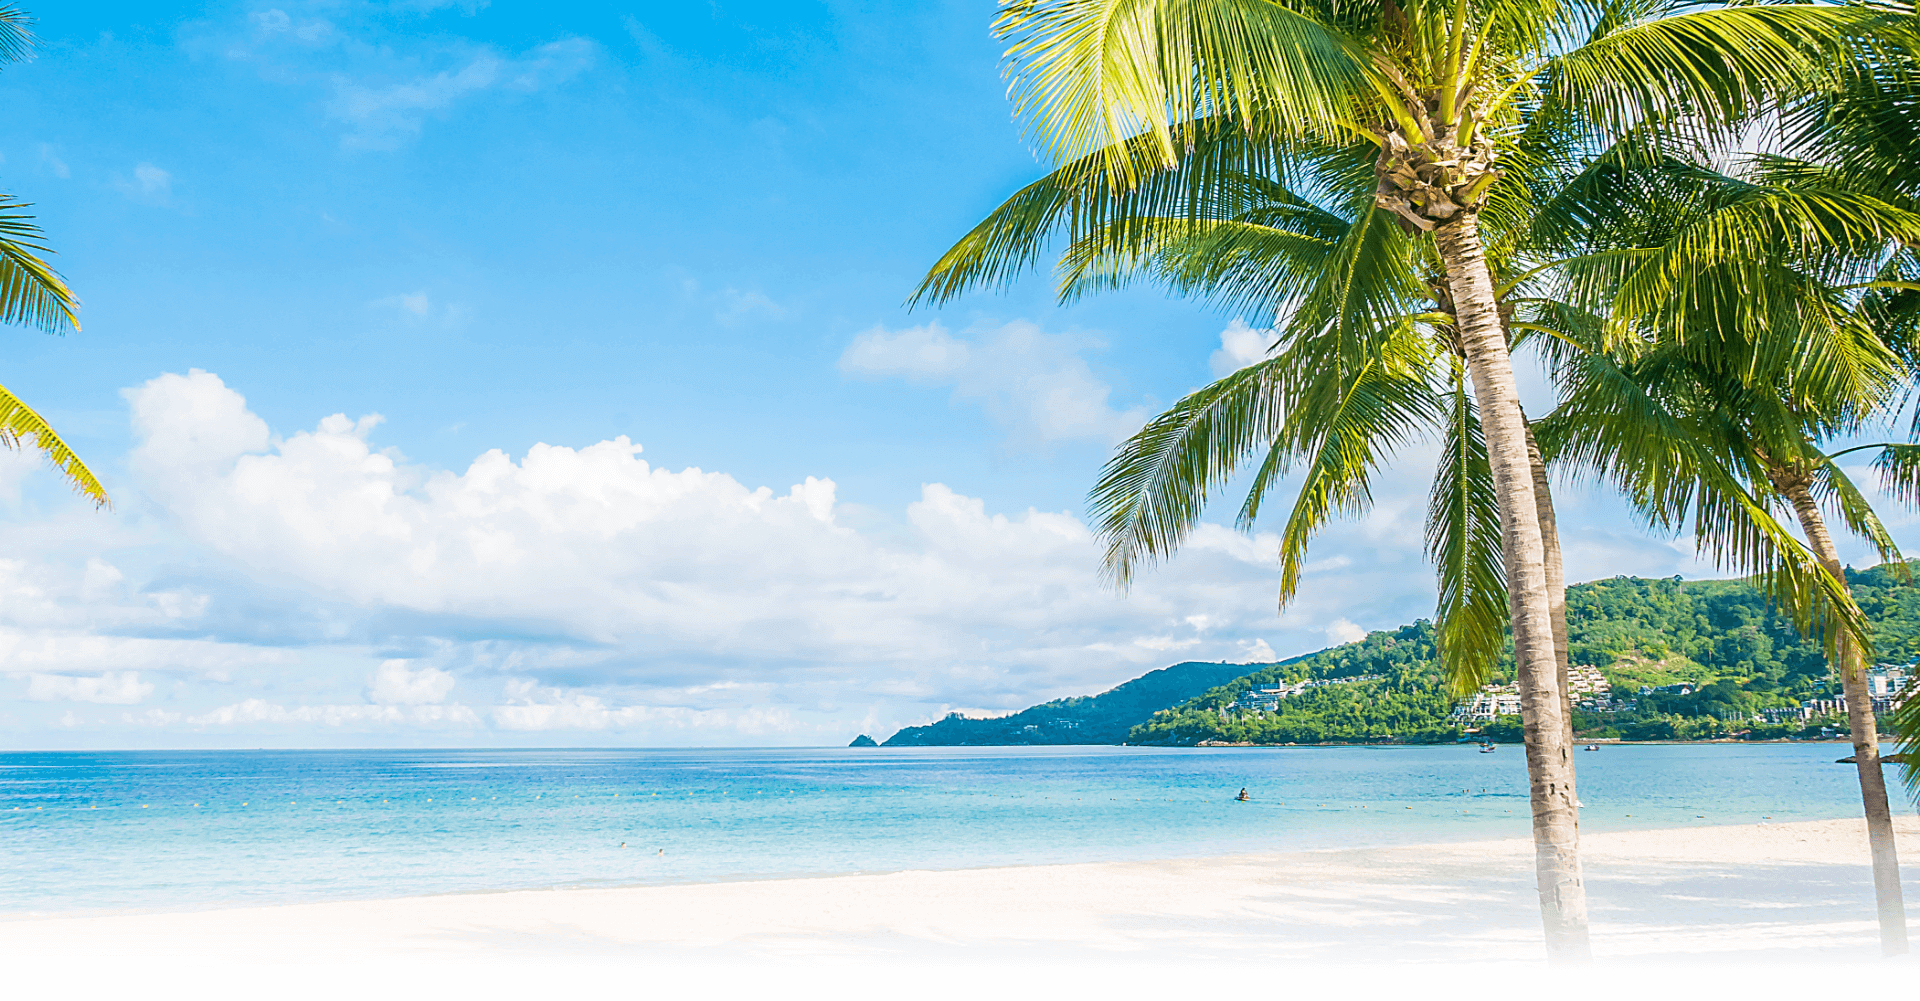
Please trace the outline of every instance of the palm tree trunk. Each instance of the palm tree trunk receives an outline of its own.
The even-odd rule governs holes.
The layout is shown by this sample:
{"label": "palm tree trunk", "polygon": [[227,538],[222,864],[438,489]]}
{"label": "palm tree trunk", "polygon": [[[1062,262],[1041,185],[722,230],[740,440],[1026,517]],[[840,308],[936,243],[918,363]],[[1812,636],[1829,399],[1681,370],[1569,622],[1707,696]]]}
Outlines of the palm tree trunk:
{"label": "palm tree trunk", "polygon": [[1573,712],[1570,687],[1570,661],[1565,599],[1566,589],[1563,560],[1552,497],[1543,456],[1529,425],[1527,435],[1535,503],[1542,537],[1544,556],[1543,565],[1546,578],[1554,642],[1558,682],[1562,698],[1566,740],[1570,747],[1573,741]]}
{"label": "palm tree trunk", "polygon": [[[1884,955],[1903,955],[1908,948],[1904,906],[1893,827],[1879,752],[1876,720],[1860,651],[1842,634],[1836,644],[1836,673],[1840,675],[1847,703],[1849,723],[1868,830],[1877,905]],[[1773,479],[1792,504],[1809,543],[1824,568],[1845,584],[1844,569],[1823,515],[1808,489],[1806,478],[1773,469]]]}
{"label": "palm tree trunk", "polygon": [[1550,960],[1582,963],[1590,959],[1586,897],[1579,856],[1574,770],[1559,672],[1540,518],[1535,494],[1526,423],[1520,405],[1494,289],[1473,212],[1462,212],[1455,220],[1435,230],[1436,245],[1447,270],[1461,338],[1471,372],[1501,515],[1503,555],[1511,604],[1512,628],[1530,785],[1538,890]]}

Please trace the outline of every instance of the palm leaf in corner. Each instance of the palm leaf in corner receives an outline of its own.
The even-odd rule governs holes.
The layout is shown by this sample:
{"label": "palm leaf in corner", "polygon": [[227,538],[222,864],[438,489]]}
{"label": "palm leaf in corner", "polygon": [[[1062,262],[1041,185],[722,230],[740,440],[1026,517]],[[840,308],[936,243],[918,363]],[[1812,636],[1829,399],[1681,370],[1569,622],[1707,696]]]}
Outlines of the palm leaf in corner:
{"label": "palm leaf in corner", "polygon": [[[53,334],[79,328],[76,297],[41,255],[52,254],[32,216],[22,211],[31,205],[0,193],[0,324],[25,324]],[[111,501],[95,475],[40,414],[0,386],[0,445],[19,449],[28,438],[79,492],[103,507]],[[0,3],[0,64],[29,58],[32,46],[31,17],[15,3]]]}
{"label": "palm leaf in corner", "polygon": [[40,255],[53,253],[41,240],[41,233],[30,215],[22,212],[31,205],[0,193],[0,324],[24,324],[52,333],[61,333],[68,329],[78,330],[77,301],[62,279]]}
{"label": "palm leaf in corner", "polygon": [[[62,279],[39,255],[50,251],[39,241],[39,231],[29,216],[18,211],[26,205],[0,195],[0,324],[27,324],[54,333],[80,328],[75,313],[78,303]],[[111,501],[97,478],[40,414],[0,386],[0,445],[19,449],[28,437],[78,492],[104,507]]]}
{"label": "palm leaf in corner", "polygon": [[77,491],[103,507],[111,502],[99,480],[73,450],[64,442],[43,417],[0,385],[0,443],[9,448],[22,448],[23,439],[32,438],[35,445],[71,483]]}

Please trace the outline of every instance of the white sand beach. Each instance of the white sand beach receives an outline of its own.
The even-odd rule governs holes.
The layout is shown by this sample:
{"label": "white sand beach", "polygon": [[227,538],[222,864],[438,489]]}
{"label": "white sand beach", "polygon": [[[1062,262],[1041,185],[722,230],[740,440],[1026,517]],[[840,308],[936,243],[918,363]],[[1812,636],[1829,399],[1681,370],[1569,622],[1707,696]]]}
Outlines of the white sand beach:
{"label": "white sand beach", "polygon": [[[1409,969],[1466,963],[1480,969],[1541,961],[1529,842],[1516,840],[1179,860],[932,871],[658,887],[491,893],[166,913],[24,919],[0,922],[0,940],[11,976],[66,973],[102,956],[131,969],[269,967],[471,969],[473,960],[525,970],[562,959],[570,969],[740,970],[824,963],[820,968],[967,967],[983,962],[1101,971],[1174,966],[1214,970],[1396,965]],[[1909,978],[1913,964],[1879,960],[1863,823],[1839,820],[1588,835],[1584,840],[1596,952],[1602,966],[1709,964],[1718,976],[1787,964],[1860,965]],[[1920,818],[1901,817],[1899,827],[1910,902],[1920,901]]]}

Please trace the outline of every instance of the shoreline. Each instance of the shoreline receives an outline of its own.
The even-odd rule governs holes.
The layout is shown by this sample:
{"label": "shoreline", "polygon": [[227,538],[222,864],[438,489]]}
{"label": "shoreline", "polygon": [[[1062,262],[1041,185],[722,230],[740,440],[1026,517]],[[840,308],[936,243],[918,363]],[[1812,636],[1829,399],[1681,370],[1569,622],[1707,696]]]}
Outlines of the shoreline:
{"label": "shoreline", "polygon": [[[1134,862],[1091,862],[583,889],[480,891],[372,900],[0,919],[8,954],[47,962],[105,951],[225,961],[306,963],[322,957],[420,960],[571,955],[785,960],[839,957],[937,961],[984,954],[1075,962],[1174,955],[1193,962],[1348,961],[1389,952],[1394,963],[1455,962],[1465,949],[1479,961],[1529,962],[1538,959],[1538,917],[1532,882],[1531,841],[1512,839],[1379,848],[1346,848]],[[1583,838],[1598,955],[1611,960],[1760,957],[1800,961],[1849,960],[1878,955],[1863,821],[1846,819],[1592,833]],[[1920,892],[1920,817],[1897,819],[1910,899]]]}
{"label": "shoreline", "polygon": [[[39,747],[0,748],[0,758],[11,755],[258,754],[394,753],[398,754],[572,752],[639,752],[684,754],[771,751],[792,752],[1017,748],[1122,748],[1176,750],[1204,746],[1251,747],[1428,747],[1475,746],[1473,742],[1412,743],[1384,741],[1375,743],[1348,743],[1338,742],[1271,744],[1231,743],[1205,744],[1053,743],[937,744],[888,745],[882,742],[871,748],[839,744],[805,745],[673,746],[577,746],[563,745],[535,747],[500,746],[434,745],[392,747],[379,745],[259,747],[107,747],[103,748]],[[1809,739],[1773,738],[1761,740],[1734,739],[1633,741],[1619,738],[1576,738],[1575,742],[1629,745],[1690,744],[1792,745],[1833,743],[1850,744],[1847,738]],[[1891,745],[1891,737],[1882,737],[1882,746]]]}
{"label": "shoreline", "polygon": [[[99,908],[65,911],[0,911],[0,931],[14,925],[46,921],[76,921],[344,905],[381,905],[399,902],[522,894],[565,894],[640,891],[743,884],[780,884],[798,881],[854,879],[895,876],[908,873],[929,874],[976,873],[1087,866],[1126,866],[1226,862],[1314,856],[1342,852],[1411,852],[1522,845],[1530,852],[1532,842],[1517,838],[1488,838],[1464,834],[1457,841],[1445,838],[1411,843],[1382,842],[1357,846],[1288,848],[1284,850],[1098,859],[1083,861],[986,864],[945,867],[899,867],[813,871],[747,873],[656,882],[625,882],[602,885],[556,885],[454,889],[396,895],[338,896],[255,901],[241,900],[208,901],[119,908]],[[1719,830],[1804,824],[1844,824],[1854,818],[1798,819],[1775,821],[1768,819],[1748,824],[1686,826],[1632,827],[1617,831],[1587,833],[1582,840],[1614,833],[1634,835],[1684,831],[1703,835]]]}
{"label": "shoreline", "polygon": [[[1110,746],[1175,749],[1188,747],[1197,748],[1328,748],[1339,747],[1394,748],[1479,747],[1478,741],[1452,741],[1429,743],[1400,742],[1389,740],[1374,742],[1265,743],[1216,741],[1208,740],[1189,745],[1154,744],[1086,745],[938,745],[940,746]],[[1609,746],[1718,745],[1756,746],[1761,745],[1809,745],[1830,744],[1852,746],[1848,738],[1807,739],[1779,738],[1748,740],[1733,738],[1717,738],[1702,740],[1631,740],[1619,738],[1575,737],[1574,745],[1590,744]],[[1521,741],[1496,742],[1494,746],[1523,746]]]}

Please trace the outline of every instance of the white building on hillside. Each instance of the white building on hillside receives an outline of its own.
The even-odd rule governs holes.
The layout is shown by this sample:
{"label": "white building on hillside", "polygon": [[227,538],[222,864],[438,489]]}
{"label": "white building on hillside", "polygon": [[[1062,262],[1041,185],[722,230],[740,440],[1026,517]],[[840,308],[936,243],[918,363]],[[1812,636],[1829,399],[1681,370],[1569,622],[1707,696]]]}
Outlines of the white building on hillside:
{"label": "white building on hillside", "polygon": [[1333,685],[1348,684],[1379,680],[1379,675],[1358,676],[1316,679],[1281,686],[1265,685],[1250,690],[1237,697],[1223,712],[1243,711],[1264,712],[1277,712],[1282,700],[1309,690]]}
{"label": "white building on hillside", "polygon": [[1519,694],[1515,685],[1488,685],[1482,687],[1470,700],[1455,707],[1452,716],[1456,721],[1475,722],[1492,722],[1500,716],[1519,715],[1521,711]]}

